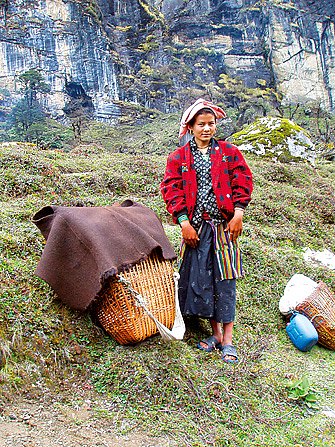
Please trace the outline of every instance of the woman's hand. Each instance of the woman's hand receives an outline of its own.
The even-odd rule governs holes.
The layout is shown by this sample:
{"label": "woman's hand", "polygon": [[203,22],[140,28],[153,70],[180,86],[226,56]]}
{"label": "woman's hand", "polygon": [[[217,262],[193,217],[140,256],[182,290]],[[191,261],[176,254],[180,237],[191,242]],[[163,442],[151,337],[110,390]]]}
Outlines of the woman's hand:
{"label": "woman's hand", "polygon": [[197,246],[199,241],[199,237],[196,231],[193,227],[188,220],[181,222],[182,237],[186,241],[184,242],[194,248]]}
{"label": "woman's hand", "polygon": [[242,234],[243,224],[243,210],[241,209],[236,209],[234,215],[234,217],[228,222],[226,231],[229,231],[230,235],[230,240],[234,242],[236,241],[238,237]]}

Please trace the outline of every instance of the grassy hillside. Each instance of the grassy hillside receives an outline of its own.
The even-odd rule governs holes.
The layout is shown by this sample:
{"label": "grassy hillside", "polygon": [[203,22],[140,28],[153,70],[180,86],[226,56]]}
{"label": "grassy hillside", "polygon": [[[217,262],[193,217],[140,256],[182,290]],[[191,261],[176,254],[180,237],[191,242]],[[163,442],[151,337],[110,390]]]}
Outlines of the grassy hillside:
{"label": "grassy hillside", "polygon": [[[89,315],[72,311],[58,302],[49,286],[33,275],[44,246],[43,237],[31,221],[32,214],[48,204],[100,206],[131,198],[153,209],[162,220],[171,242],[177,250],[179,239],[179,228],[172,225],[159,193],[158,185],[164,171],[167,148],[161,144],[161,130],[149,138],[155,126],[143,130],[148,142],[136,151],[121,150],[113,142],[122,140],[122,129],[113,136],[109,151],[97,145],[83,146],[69,153],[53,151],[39,151],[32,145],[10,143],[1,145],[1,254],[0,342],[1,360],[0,378],[2,407],[20,396],[31,399],[42,399],[52,405],[79,406],[89,398],[94,418],[108,418],[116,430],[125,433],[140,431],[153,435],[166,435],[176,446],[300,446],[329,447],[335,445],[334,420],[323,412],[328,409],[335,411],[335,353],[316,345],[308,354],[296,350],[286,335],[284,322],[278,310],[278,303],[287,282],[294,273],[302,273],[317,281],[323,279],[335,292],[335,271],[305,263],[303,257],[303,248],[335,250],[335,163],[319,162],[315,169],[305,163],[285,165],[246,156],[254,174],[255,190],[253,201],[246,214],[242,245],[247,276],[238,283],[238,309],[235,335],[241,361],[236,367],[222,363],[218,354],[205,354],[195,348],[196,342],[209,332],[207,323],[188,321],[185,341],[167,344],[157,336],[135,346],[122,347],[92,323]],[[288,397],[288,385],[294,380],[307,376],[317,393],[318,409],[311,410],[303,399],[295,401]],[[157,155],[145,154],[154,152],[155,140],[157,145]],[[135,139],[130,146],[137,147]]]}

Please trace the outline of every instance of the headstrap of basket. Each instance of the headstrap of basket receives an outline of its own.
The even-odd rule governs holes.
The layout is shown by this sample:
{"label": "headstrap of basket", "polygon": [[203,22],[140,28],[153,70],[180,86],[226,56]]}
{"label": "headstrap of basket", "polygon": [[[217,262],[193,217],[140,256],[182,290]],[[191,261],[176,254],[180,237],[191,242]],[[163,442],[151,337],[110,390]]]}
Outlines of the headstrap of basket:
{"label": "headstrap of basket", "polygon": [[131,295],[135,298],[136,304],[136,305],[141,307],[148,312],[146,308],[146,306],[147,300],[137,291],[132,287],[130,281],[129,281],[121,274],[120,274],[116,276],[120,283],[122,283]]}
{"label": "headstrap of basket", "polygon": [[164,340],[174,340],[183,338],[184,330],[181,326],[180,321],[177,324],[178,327],[172,329],[172,331],[159,321],[149,310],[146,305],[146,301],[144,297],[132,287],[130,282],[120,273],[117,277],[118,279],[125,287],[131,294],[135,299],[136,304],[141,307],[147,314],[155,323],[159,332]]}

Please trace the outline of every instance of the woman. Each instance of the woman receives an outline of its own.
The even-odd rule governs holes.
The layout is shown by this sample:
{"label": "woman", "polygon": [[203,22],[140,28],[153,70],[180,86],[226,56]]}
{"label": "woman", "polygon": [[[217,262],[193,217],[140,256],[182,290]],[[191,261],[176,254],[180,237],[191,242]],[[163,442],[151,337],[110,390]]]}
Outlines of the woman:
{"label": "woman", "polygon": [[179,137],[181,138],[188,134],[192,136],[189,142],[178,148],[169,155],[164,178],[161,184],[161,191],[168,210],[175,223],[179,223],[182,235],[179,298],[181,310],[184,316],[194,315],[209,319],[213,332],[212,336],[198,343],[197,348],[210,352],[217,348],[221,350],[223,361],[231,363],[238,363],[237,351],[232,341],[236,302],[236,279],[243,275],[240,251],[237,244],[237,238],[242,234],[242,222],[244,210],[250,201],[253,187],[251,171],[237,147],[228,142],[214,140],[218,120],[226,116],[223,110],[209,101],[199,99],[184,112],[181,122]]}

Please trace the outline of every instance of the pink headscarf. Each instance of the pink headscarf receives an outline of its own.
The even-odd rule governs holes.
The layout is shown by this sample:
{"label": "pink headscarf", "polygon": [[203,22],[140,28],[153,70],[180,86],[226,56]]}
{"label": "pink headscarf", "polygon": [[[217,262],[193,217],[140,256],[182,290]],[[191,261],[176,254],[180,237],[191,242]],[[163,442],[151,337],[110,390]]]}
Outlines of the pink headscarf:
{"label": "pink headscarf", "polygon": [[179,138],[181,138],[187,133],[188,129],[188,124],[196,114],[200,110],[204,108],[208,108],[213,111],[217,119],[220,119],[226,117],[226,114],[223,109],[213,104],[212,102],[200,98],[192,104],[183,114],[180,124]]}

